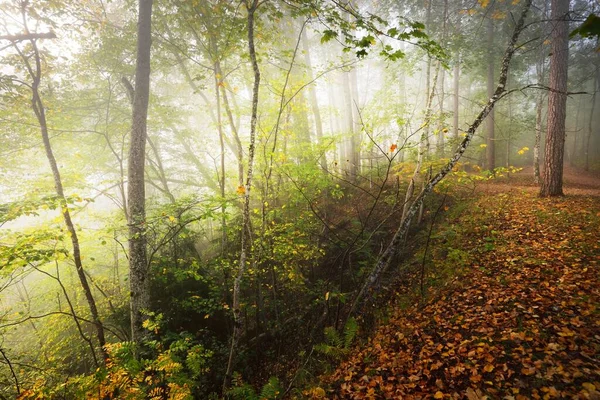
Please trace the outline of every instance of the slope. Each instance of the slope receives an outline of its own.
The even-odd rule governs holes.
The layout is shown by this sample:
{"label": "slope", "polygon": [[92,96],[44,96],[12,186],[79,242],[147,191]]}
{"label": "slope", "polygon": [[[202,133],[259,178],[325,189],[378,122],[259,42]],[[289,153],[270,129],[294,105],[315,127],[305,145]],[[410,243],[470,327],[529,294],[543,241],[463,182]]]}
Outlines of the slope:
{"label": "slope", "polygon": [[[410,308],[396,306],[393,314],[368,342],[355,349],[347,361],[340,365],[333,375],[324,378],[327,399],[507,398],[506,399],[547,398],[600,398],[600,198],[597,190],[583,190],[584,194],[572,194],[559,199],[537,199],[536,190],[530,187],[487,186],[456,224],[453,243],[461,243],[464,263],[456,263],[455,278],[437,291],[433,298],[423,305],[416,298]],[[568,188],[567,193],[582,193],[581,188]]]}

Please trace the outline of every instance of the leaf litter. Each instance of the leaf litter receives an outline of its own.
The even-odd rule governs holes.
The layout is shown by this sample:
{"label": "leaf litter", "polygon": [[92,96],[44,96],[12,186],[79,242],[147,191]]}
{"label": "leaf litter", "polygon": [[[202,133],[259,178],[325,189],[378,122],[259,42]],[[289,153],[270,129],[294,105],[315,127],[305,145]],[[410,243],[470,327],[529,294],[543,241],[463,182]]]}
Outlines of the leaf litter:
{"label": "leaf litter", "polygon": [[469,256],[467,271],[444,287],[425,305],[416,304],[407,309],[396,308],[393,315],[366,343],[355,349],[331,376],[322,379],[329,386],[325,397],[335,399],[546,399],[559,398],[600,399],[600,196],[577,196],[549,199],[539,199],[530,190],[507,192],[478,198],[467,222],[469,226],[458,239]]}

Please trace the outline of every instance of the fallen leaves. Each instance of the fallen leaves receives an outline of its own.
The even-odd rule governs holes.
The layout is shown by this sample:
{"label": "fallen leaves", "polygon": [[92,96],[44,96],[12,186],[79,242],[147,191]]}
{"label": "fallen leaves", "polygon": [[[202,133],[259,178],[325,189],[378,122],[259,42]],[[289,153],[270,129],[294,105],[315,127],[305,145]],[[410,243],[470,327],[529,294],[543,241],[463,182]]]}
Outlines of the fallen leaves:
{"label": "fallen leaves", "polygon": [[327,398],[368,399],[466,398],[470,400],[492,398],[519,399],[541,399],[564,398],[600,399],[600,250],[598,243],[600,198],[580,196],[560,199],[540,199],[524,192],[508,196],[503,194],[478,200],[475,209],[479,210],[468,223],[472,225],[462,239],[472,267],[468,274],[423,307],[416,305],[407,310],[398,310],[365,347],[357,351],[331,376],[324,380],[330,384]]}

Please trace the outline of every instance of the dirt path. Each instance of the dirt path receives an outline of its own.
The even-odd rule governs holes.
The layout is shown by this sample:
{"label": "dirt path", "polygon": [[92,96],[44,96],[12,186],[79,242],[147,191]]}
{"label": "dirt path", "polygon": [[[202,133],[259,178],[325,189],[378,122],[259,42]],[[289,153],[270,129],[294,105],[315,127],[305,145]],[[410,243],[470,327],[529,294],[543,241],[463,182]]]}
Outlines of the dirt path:
{"label": "dirt path", "polygon": [[[565,195],[579,195],[600,196],[600,174],[573,168],[566,166],[563,172],[564,185],[563,189]],[[480,185],[480,189],[488,193],[497,193],[508,192],[519,189],[532,193],[539,193],[539,187],[534,184],[533,175],[533,168],[527,167],[505,180],[494,180],[487,184]]]}
{"label": "dirt path", "polygon": [[[546,399],[555,398],[600,399],[600,179],[591,175],[575,174],[570,171],[566,175],[566,198],[542,199],[536,197],[537,189],[525,181],[516,188],[502,184],[489,186],[486,195],[475,201],[468,212],[452,228],[457,235],[452,243],[459,243],[461,257],[456,257],[453,275],[460,277],[433,291],[435,297],[422,307],[416,304],[406,309],[397,308],[394,314],[367,343],[357,348],[333,375],[323,380],[327,399],[420,399],[424,398],[481,399]],[[448,267],[446,259],[431,269]],[[446,241],[435,246],[450,246]]]}

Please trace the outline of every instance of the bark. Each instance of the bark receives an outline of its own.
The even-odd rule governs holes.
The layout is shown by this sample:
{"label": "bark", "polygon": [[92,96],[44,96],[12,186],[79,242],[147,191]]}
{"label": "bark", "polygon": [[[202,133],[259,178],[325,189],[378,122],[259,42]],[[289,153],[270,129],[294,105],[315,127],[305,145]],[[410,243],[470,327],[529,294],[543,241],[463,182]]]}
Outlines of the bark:
{"label": "bark", "polygon": [[445,166],[434,176],[430,179],[410,207],[405,217],[401,222],[391,241],[374,267],[355,298],[351,310],[351,314],[364,302],[364,298],[381,276],[389,267],[394,256],[404,241],[412,220],[426,197],[441,180],[451,171],[462,156],[471,142],[476,130],[494,107],[498,100],[506,95],[506,85],[509,66],[515,51],[518,38],[523,29],[525,20],[531,6],[532,0],[526,0],[523,9],[503,58],[499,82],[493,95],[467,130],[466,135],[453,155]]}
{"label": "bark", "polygon": [[230,388],[235,356],[241,336],[244,330],[241,308],[241,285],[246,269],[248,254],[251,250],[250,203],[250,194],[252,186],[254,153],[255,153],[255,142],[258,105],[259,101],[260,73],[254,40],[255,14],[259,5],[259,0],[245,0],[248,15],[247,19],[248,45],[249,54],[252,65],[254,80],[252,91],[252,106],[250,126],[250,140],[248,156],[248,162],[242,218],[241,245],[240,257],[238,271],[234,281],[232,309],[234,321],[234,326],[227,366],[223,387],[223,394]]}
{"label": "bark", "polygon": [[[73,249],[73,258],[78,278],[88,305],[96,331],[96,335],[104,361],[107,359],[107,354],[104,348],[106,342],[105,339],[104,327],[100,319],[95,300],[87,279],[83,266],[78,235],[71,217],[62,182],[61,176],[52,147],[49,137],[45,106],[41,97],[39,89],[41,83],[42,73],[41,57],[35,39],[30,38],[30,42],[33,53],[33,60],[36,65],[32,65],[29,57],[22,53],[14,41],[13,46],[23,61],[27,71],[32,80],[31,91],[32,89],[32,108],[38,121],[39,125],[45,152],[52,172],[55,188],[57,195],[60,200],[61,212],[64,222],[70,237]],[[25,24],[26,35],[30,35],[26,26]],[[27,16],[23,15],[24,22]]]}
{"label": "bark", "polygon": [[146,332],[142,325],[145,318],[144,311],[149,309],[150,305],[149,268],[147,258],[147,251],[145,203],[145,147],[147,140],[147,118],[149,98],[152,0],[139,0],[139,7],[137,39],[137,54],[134,96],[128,170],[128,207],[130,219],[128,223],[129,227],[130,303],[132,341],[137,345],[141,344]]}
{"label": "bark", "polygon": [[[487,91],[488,97],[492,97],[494,90],[494,67],[495,67],[493,54],[494,40],[494,27],[492,18],[490,16],[488,20],[487,35],[488,56],[487,77]],[[486,169],[492,171],[495,167],[495,114],[493,109],[492,109],[486,120],[487,124],[486,157]]]}
{"label": "bark", "polygon": [[552,32],[551,41],[551,52],[549,82],[550,92],[548,96],[548,116],[544,166],[543,176],[540,194],[542,197],[563,195],[562,185],[564,152],[567,91],[568,55],[568,22],[569,0],[552,0],[551,7]]}

